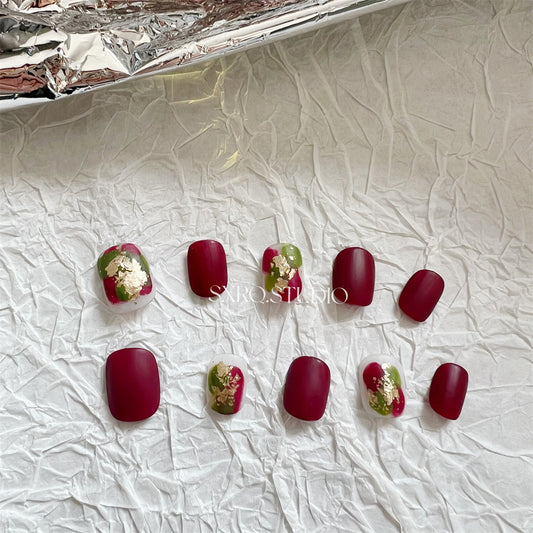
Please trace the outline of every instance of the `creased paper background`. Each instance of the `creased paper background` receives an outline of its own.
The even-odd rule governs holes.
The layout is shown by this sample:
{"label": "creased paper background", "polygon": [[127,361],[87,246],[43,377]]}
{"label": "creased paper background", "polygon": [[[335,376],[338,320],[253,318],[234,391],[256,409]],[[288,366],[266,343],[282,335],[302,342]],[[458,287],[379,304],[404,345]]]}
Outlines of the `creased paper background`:
{"label": "creased paper background", "polygon": [[[437,531],[533,531],[533,357],[532,342],[533,198],[531,168],[531,2],[436,1],[417,1],[169,75],[149,78],[39,106],[0,114],[0,354],[0,523],[3,531]],[[150,419],[140,424],[119,423],[108,414],[103,377],[106,355],[129,344],[150,348],[158,360],[162,385],[161,409]],[[137,315],[113,316],[103,304],[95,271],[96,257],[105,247],[124,241],[136,242],[149,257],[159,286],[155,301]],[[364,415],[355,378],[358,361],[375,353],[392,354],[402,362],[408,383],[406,412],[397,424],[378,423]],[[332,385],[325,417],[316,424],[303,423],[284,414],[280,402],[285,373],[292,359],[301,354],[320,356],[332,369]],[[304,255],[305,292],[300,301],[287,307],[252,302],[264,247],[280,240],[297,243]],[[370,308],[351,309],[325,301],[334,257],[345,246],[368,248],[376,259],[376,293]],[[247,359],[251,377],[242,413],[224,422],[214,421],[205,410],[204,381],[209,360],[229,351]],[[227,249],[230,286],[217,302],[202,302],[189,291],[185,263],[188,244],[200,238],[218,238]],[[462,417],[448,423],[428,409],[426,396],[434,369],[448,361],[463,365],[471,377]],[[401,315],[397,306],[398,295],[412,272],[425,267],[438,271],[447,282],[443,297],[428,322],[418,325]]]}

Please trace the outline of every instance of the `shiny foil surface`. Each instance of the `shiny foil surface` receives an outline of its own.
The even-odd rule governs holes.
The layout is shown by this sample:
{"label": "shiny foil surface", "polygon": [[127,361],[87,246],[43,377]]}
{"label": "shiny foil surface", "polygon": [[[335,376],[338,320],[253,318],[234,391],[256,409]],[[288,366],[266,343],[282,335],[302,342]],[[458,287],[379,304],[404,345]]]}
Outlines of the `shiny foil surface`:
{"label": "shiny foil surface", "polygon": [[0,99],[12,99],[22,96],[53,99],[59,96],[111,83],[134,76],[156,72],[263,42],[296,30],[302,31],[339,18],[401,3],[397,0],[255,0],[251,1],[237,0],[211,1],[207,0],[154,1],[74,0],[0,0]]}

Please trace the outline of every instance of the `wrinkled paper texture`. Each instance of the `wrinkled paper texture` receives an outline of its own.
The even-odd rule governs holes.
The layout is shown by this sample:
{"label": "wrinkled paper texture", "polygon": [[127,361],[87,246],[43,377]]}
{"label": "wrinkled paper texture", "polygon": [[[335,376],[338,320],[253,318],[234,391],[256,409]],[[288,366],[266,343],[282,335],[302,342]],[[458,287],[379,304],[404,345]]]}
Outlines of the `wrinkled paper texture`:
{"label": "wrinkled paper texture", "polygon": [[[533,208],[531,169],[531,10],[529,1],[416,1],[262,47],[188,67],[171,75],[154,76],[40,105],[6,111],[0,115],[0,522],[2,531],[57,531],[480,532],[533,530],[532,325]],[[161,370],[161,407],[151,419],[137,424],[118,423],[108,412],[104,381],[104,361],[113,350],[134,345],[152,349]],[[115,316],[106,309],[96,272],[96,258],[105,248],[121,242],[135,242],[146,253],[158,285],[155,300],[135,315]],[[363,410],[357,384],[357,363],[374,353],[396,357],[405,369],[407,408],[396,424],[370,419]],[[289,417],[280,405],[285,374],[293,358],[311,354],[327,361],[333,378],[326,413],[318,423],[305,423]],[[264,247],[281,240],[298,244],[303,256],[304,294],[293,305],[268,305],[256,300]],[[338,251],[347,246],[364,246],[376,259],[375,301],[367,309],[347,308],[327,300],[332,263]],[[224,352],[245,358],[250,377],[242,412],[221,422],[206,411],[205,382],[209,362]],[[225,245],[230,285],[220,299],[211,303],[194,296],[187,285],[186,256],[190,242],[213,237]],[[426,399],[433,372],[443,362],[455,362],[467,368],[471,378],[463,411],[457,422],[446,421],[431,411]],[[396,303],[403,286],[416,269],[434,268],[446,281],[444,294],[427,322],[418,325],[401,314]]]}

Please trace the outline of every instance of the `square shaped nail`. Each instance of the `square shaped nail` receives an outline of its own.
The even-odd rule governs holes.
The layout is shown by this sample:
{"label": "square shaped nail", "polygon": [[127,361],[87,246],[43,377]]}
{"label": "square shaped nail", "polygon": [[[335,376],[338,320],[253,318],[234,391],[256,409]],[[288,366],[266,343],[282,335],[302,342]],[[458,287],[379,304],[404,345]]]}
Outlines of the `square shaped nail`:
{"label": "square shaped nail", "polygon": [[112,310],[118,313],[134,311],[143,307],[152,300],[155,292],[148,262],[138,247],[131,243],[124,243],[109,248],[102,253],[98,259],[97,266],[99,276],[102,281],[106,300]]}
{"label": "square shaped nail", "polygon": [[197,295],[203,297],[211,297],[220,295],[226,289],[228,281],[227,265],[226,256],[224,248],[220,242],[213,240],[200,240],[191,244],[188,250],[187,259],[188,274],[191,289]]}
{"label": "square shaped nail", "polygon": [[337,301],[351,305],[364,306],[369,306],[373,299],[375,279],[375,265],[373,256],[367,250],[357,247],[352,247],[341,250],[333,262],[332,281],[333,294]]}
{"label": "square shaped nail", "polygon": [[315,421],[320,419],[325,412],[330,386],[330,371],[328,365],[318,357],[300,356],[292,362],[287,373],[283,397],[283,404],[286,411],[296,418],[307,421]]}
{"label": "square shaped nail", "polygon": [[368,414],[380,418],[394,418],[399,416],[403,413],[405,406],[405,397],[404,393],[405,381],[403,370],[400,364],[389,357],[381,356],[365,358],[359,365],[358,377],[360,393],[364,409]]}
{"label": "square shaped nail", "polygon": [[124,348],[109,355],[106,364],[106,385],[108,404],[112,415],[118,420],[128,422],[141,421],[153,415],[159,407],[160,397],[160,384],[158,366],[155,358],[151,352],[142,348]]}
{"label": "square shaped nail", "polygon": [[267,292],[271,293],[283,302],[291,302],[300,295],[302,288],[301,270],[302,264],[302,258],[300,250],[294,245],[289,243],[280,243],[268,247],[264,252],[262,262],[262,271],[264,275],[264,287]]}

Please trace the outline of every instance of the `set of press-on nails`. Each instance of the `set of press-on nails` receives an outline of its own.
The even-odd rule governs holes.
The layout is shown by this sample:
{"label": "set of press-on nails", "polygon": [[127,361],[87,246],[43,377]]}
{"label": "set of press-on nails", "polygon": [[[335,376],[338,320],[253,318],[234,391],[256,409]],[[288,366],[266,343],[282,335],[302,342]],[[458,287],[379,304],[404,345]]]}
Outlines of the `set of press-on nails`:
{"label": "set of press-on nails", "polygon": [[[160,392],[158,366],[153,353],[141,348],[126,348],[110,354],[106,364],[106,384],[109,407],[113,417],[123,421],[138,421],[150,417],[158,409]],[[107,301],[112,309],[120,313],[140,309],[153,298],[154,290],[148,262],[138,247],[130,243],[110,247],[99,257],[97,265]],[[289,414],[303,420],[319,420],[325,411],[330,385],[330,370],[325,362],[315,357],[302,356],[293,361],[287,373],[283,399],[284,407]],[[405,380],[401,366],[389,358],[365,359],[360,365],[358,376],[363,404],[366,411],[379,417],[398,417],[403,413],[405,405]],[[367,306],[372,303],[375,283],[375,264],[373,256],[364,248],[352,247],[340,251],[333,263],[332,280],[333,293],[337,300],[348,305]],[[196,295],[206,298],[220,295],[227,287],[228,279],[226,255],[222,244],[213,240],[200,240],[190,245],[187,256],[187,265],[190,287]],[[294,244],[283,243],[269,246],[263,254],[264,289],[286,303],[295,300],[302,291],[302,255]],[[246,379],[246,362],[234,356],[223,356],[210,364],[207,379],[207,403],[213,411],[227,415],[238,412],[244,397]],[[434,411],[446,418],[457,419],[461,411],[468,385],[468,374],[464,368],[452,363],[446,363],[438,368],[433,377],[429,394],[429,402]],[[408,280],[399,298],[399,308],[414,321],[423,322],[429,317],[443,293],[444,281],[438,273],[425,269],[417,272]]]}

